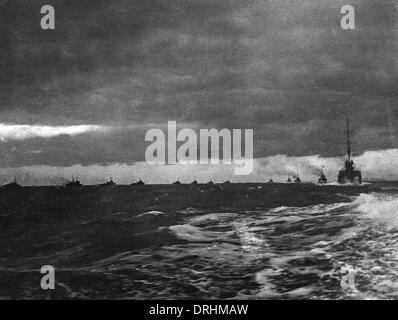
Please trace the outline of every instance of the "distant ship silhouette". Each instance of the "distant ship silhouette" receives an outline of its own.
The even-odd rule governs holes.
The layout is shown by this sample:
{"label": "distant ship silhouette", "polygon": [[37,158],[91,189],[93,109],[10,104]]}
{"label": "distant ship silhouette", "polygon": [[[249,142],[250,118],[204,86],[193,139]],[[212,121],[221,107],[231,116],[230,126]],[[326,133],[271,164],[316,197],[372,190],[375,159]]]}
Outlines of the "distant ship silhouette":
{"label": "distant ship silhouette", "polygon": [[117,184],[113,181],[112,177],[110,177],[110,181],[109,179],[106,183],[101,184],[101,186],[113,186]]}
{"label": "distant ship silhouette", "polygon": [[145,185],[145,184],[141,179],[141,178],[136,182],[134,182],[130,185]]}
{"label": "distant ship silhouette", "polygon": [[328,181],[326,176],[324,172],[324,165],[322,168],[321,174],[318,181],[318,184],[326,184]]}
{"label": "distant ship silhouette", "polygon": [[12,189],[16,189],[21,188],[21,185],[18,184],[16,180],[16,177],[13,178],[15,179],[11,182],[6,184],[1,188]]}
{"label": "distant ship silhouette", "polygon": [[350,131],[349,124],[349,120],[348,115],[346,120],[347,124],[347,157],[345,161],[345,165],[343,169],[339,171],[338,178],[338,183],[341,184],[345,184],[349,183],[360,184],[362,183],[362,179],[361,172],[355,168],[353,160],[351,159],[352,151],[351,153]]}
{"label": "distant ship silhouette", "polygon": [[300,167],[296,166],[296,177],[294,181],[294,183],[300,183],[302,182],[300,178],[299,172],[299,168]]}
{"label": "distant ship silhouette", "polygon": [[82,185],[79,179],[75,180],[72,176],[72,180],[68,181],[65,185],[67,187],[77,187],[82,186]]}

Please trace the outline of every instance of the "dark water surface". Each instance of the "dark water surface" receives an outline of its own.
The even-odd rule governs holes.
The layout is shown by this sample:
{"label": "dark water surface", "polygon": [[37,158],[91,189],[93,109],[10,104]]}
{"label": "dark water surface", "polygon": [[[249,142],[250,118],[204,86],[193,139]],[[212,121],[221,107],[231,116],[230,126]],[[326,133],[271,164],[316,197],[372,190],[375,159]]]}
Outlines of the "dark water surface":
{"label": "dark water surface", "polygon": [[[215,186],[128,186],[65,188],[53,187],[28,187],[16,190],[0,189],[0,299],[18,298],[41,299],[77,298],[186,299],[190,298],[265,299],[389,299],[398,297],[398,183],[376,183],[360,187],[328,185],[246,184]],[[50,293],[40,288],[40,268],[44,265],[51,265],[55,267],[56,289]],[[340,282],[347,270],[356,270],[355,289],[342,289]]]}

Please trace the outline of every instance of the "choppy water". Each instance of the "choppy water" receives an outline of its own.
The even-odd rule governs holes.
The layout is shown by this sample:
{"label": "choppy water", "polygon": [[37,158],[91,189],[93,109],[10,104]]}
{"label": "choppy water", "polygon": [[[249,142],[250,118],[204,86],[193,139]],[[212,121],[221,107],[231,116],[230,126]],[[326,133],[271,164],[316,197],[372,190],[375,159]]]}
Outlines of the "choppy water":
{"label": "choppy water", "polygon": [[[38,242],[30,245],[30,252],[24,252],[20,242],[24,239],[23,234],[6,244],[9,253],[3,251],[0,260],[0,297],[5,298],[84,298],[185,299],[192,298],[215,299],[221,298],[238,299],[398,299],[398,189],[393,185],[384,184],[356,196],[336,187],[335,193],[329,196],[340,199],[343,195],[347,200],[303,206],[279,206],[266,209],[246,211],[240,209],[217,212],[210,212],[192,208],[187,208],[170,213],[158,211],[147,211],[132,215],[127,212],[108,213],[109,219],[92,220],[84,218],[72,226],[65,222],[56,227],[58,233],[30,230],[25,239]],[[45,293],[38,287],[41,276],[38,272],[39,265],[52,264],[56,269],[57,289],[51,293]],[[355,287],[343,288],[340,280],[348,270],[355,270]],[[0,231],[11,233],[19,226],[3,226]]]}

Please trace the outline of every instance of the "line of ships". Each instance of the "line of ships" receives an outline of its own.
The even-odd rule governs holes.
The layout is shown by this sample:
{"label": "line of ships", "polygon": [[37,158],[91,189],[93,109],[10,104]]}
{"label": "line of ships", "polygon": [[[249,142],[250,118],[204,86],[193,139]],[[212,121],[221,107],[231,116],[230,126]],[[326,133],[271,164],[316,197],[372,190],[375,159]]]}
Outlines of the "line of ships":
{"label": "line of ships", "polygon": [[[343,169],[339,171],[338,176],[338,184],[353,184],[358,185],[362,184],[362,176],[361,171],[356,169],[354,163],[352,159],[351,145],[350,136],[350,132],[349,119],[347,116],[346,123],[346,127],[347,125],[346,132],[347,136],[346,139],[347,147],[347,151],[345,163]],[[324,172],[324,167],[322,167],[322,171],[319,178],[318,183],[321,184],[326,184],[328,181],[326,176]],[[298,173],[294,181],[296,183],[301,183]],[[288,177],[287,183],[292,183],[291,177]],[[273,183],[272,179],[268,182]]]}
{"label": "line of ships", "polygon": [[[338,184],[354,184],[358,185],[362,183],[362,178],[361,171],[356,169],[352,157],[350,135],[349,118],[348,120],[348,116],[346,121],[347,129],[347,153],[345,162],[344,167],[338,174]],[[78,187],[82,186],[80,180],[72,178],[73,179],[64,184],[65,187]],[[318,182],[320,184],[326,184],[328,181],[324,171],[324,166],[322,169]],[[289,176],[286,183],[301,183],[301,181],[298,172],[293,182]],[[5,185],[4,187],[21,187],[17,182],[14,176],[14,181]],[[105,183],[99,186],[112,186],[116,185],[112,178]],[[140,178],[137,182],[133,182],[132,185],[143,185],[145,184]],[[178,180],[172,184],[175,185],[181,185],[182,183]],[[199,184],[196,180],[191,183],[192,185]],[[232,182],[227,181],[223,184],[228,184]],[[267,183],[273,183],[272,179]],[[214,184],[211,180],[208,184]]]}

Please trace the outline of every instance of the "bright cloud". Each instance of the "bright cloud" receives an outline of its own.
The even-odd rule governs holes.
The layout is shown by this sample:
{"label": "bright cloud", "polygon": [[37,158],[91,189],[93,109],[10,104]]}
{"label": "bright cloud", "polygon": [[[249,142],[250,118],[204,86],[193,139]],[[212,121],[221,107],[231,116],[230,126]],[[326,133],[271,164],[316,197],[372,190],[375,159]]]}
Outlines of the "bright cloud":
{"label": "bright cloud", "polygon": [[101,132],[106,131],[110,128],[96,125],[85,125],[63,126],[56,126],[34,125],[22,125],[8,124],[0,123],[0,141],[19,140],[24,140],[34,138],[49,138],[61,135],[65,135],[74,136],[81,134],[93,132]]}

